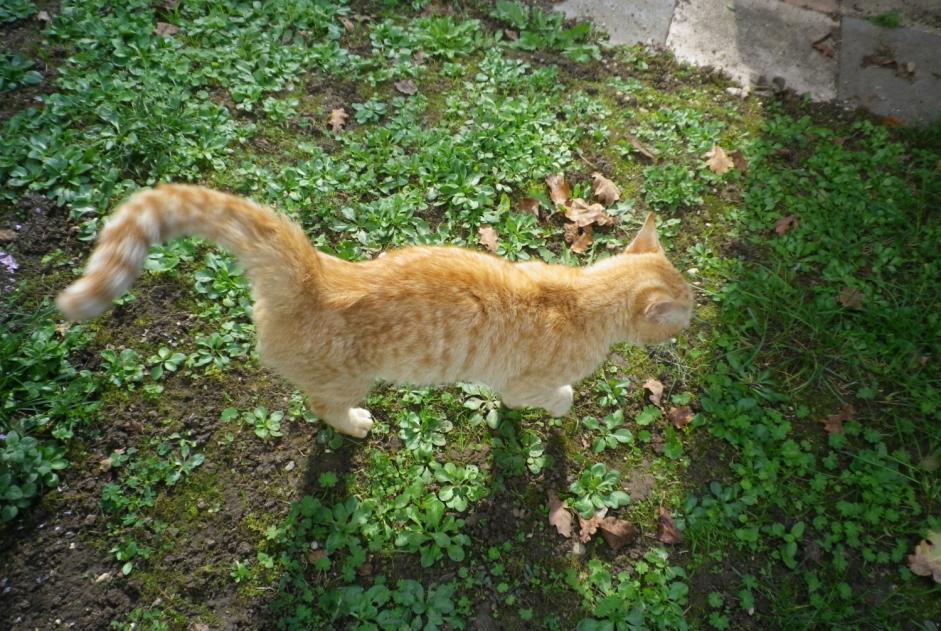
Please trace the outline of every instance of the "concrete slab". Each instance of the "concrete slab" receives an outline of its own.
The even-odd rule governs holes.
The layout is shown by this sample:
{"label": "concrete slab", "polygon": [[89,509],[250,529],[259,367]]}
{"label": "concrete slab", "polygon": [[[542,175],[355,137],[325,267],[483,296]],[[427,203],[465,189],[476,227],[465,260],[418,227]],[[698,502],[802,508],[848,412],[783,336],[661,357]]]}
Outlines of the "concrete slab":
{"label": "concrete slab", "polygon": [[928,31],[941,33],[941,0],[842,0],[841,13],[845,16],[864,18],[875,17],[894,10],[898,12],[903,26],[922,31]]}
{"label": "concrete slab", "polygon": [[826,14],[797,7],[779,0],[681,0],[677,5],[666,43],[681,59],[699,65],[710,65],[723,69],[744,85],[754,83],[759,76],[782,77],[788,87],[799,93],[809,92],[814,99],[827,100],[836,97],[837,61],[835,57],[827,57],[813,48],[813,43],[838,28],[837,22]]}
{"label": "concrete slab", "polygon": [[[941,115],[941,35],[904,28],[890,29],[881,28],[866,20],[846,16],[842,21],[840,67],[838,94],[839,98],[864,107],[878,114],[895,117],[908,122],[930,122]],[[902,65],[914,63],[914,73],[910,76],[901,76],[895,67],[872,65],[864,67],[864,58],[873,54],[880,55],[880,61],[893,60]]]}
{"label": "concrete slab", "polygon": [[612,44],[663,44],[666,39],[676,0],[566,0],[553,7],[568,17],[583,20],[588,19],[608,33]]}

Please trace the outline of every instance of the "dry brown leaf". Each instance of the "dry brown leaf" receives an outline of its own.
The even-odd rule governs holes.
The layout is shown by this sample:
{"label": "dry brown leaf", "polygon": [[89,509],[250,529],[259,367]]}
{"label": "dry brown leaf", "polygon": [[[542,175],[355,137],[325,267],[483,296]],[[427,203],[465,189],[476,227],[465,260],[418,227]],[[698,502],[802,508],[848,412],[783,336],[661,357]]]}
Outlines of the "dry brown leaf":
{"label": "dry brown leaf", "polygon": [[169,23],[163,22],[157,22],[154,32],[157,35],[164,37],[171,37],[179,31],[179,27]]}
{"label": "dry brown leaf", "polygon": [[941,583],[941,532],[933,531],[929,531],[925,539],[916,546],[914,554],[908,556],[909,567],[914,574],[921,576],[931,576],[936,583]]}
{"label": "dry brown leaf", "polygon": [[735,150],[729,155],[733,161],[735,169],[743,172],[748,170],[748,164],[747,160],[743,154],[740,150]]}
{"label": "dry brown leaf", "polygon": [[55,329],[56,333],[63,337],[68,332],[71,327],[71,324],[67,322],[60,322],[55,325]]}
{"label": "dry brown leaf", "polygon": [[107,458],[103,459],[99,462],[99,471],[102,473],[107,473],[112,467],[112,461],[111,456]]}
{"label": "dry brown leaf", "polygon": [[850,403],[842,407],[837,413],[830,415],[822,421],[824,429],[830,434],[843,434],[843,423],[850,420],[854,417],[855,412],[854,408]]}
{"label": "dry brown leaf", "polygon": [[886,116],[882,118],[882,123],[886,126],[890,128],[900,128],[905,127],[905,122],[898,118],[893,116]]}
{"label": "dry brown leaf", "polygon": [[596,172],[592,173],[593,185],[593,195],[608,207],[620,199],[620,189],[610,180],[604,177],[601,173]]}
{"label": "dry brown leaf", "polygon": [[43,10],[37,13],[36,18],[38,21],[48,23],[52,21],[50,14],[47,11]]}
{"label": "dry brown leaf", "polygon": [[774,229],[776,234],[780,236],[799,226],[799,218],[794,215],[788,215],[776,221]]}
{"label": "dry brown leaf", "polygon": [[564,232],[564,239],[566,243],[572,244],[578,237],[580,233],[580,230],[576,224],[570,223],[566,223],[563,228]]}
{"label": "dry brown leaf", "polygon": [[571,206],[565,208],[565,217],[580,227],[584,227],[594,224],[601,226],[613,224],[617,222],[616,218],[608,214],[602,205],[597,203],[593,204],[589,204],[580,198],[572,200]]}
{"label": "dry brown leaf", "polygon": [[401,93],[407,95],[412,95],[416,94],[418,90],[417,86],[414,81],[410,79],[394,82],[394,87]]}
{"label": "dry brown leaf", "polygon": [[339,133],[343,128],[349,115],[344,108],[336,108],[331,111],[329,116],[328,121],[334,133]]}
{"label": "dry brown leaf", "polygon": [[592,517],[588,521],[579,515],[579,542],[586,544],[589,542],[607,513],[607,508],[602,508]]}
{"label": "dry brown leaf", "polygon": [[483,226],[478,229],[479,237],[479,243],[491,252],[496,253],[498,246],[498,234],[496,230],[489,226]]}
{"label": "dry brown leaf", "polygon": [[522,212],[533,215],[538,219],[540,218],[539,209],[540,202],[537,199],[529,197],[520,199],[517,203],[517,209]]}
{"label": "dry brown leaf", "polygon": [[718,145],[714,145],[710,151],[703,155],[707,160],[707,165],[710,170],[715,173],[721,175],[727,172],[733,168],[734,164],[722,147]]}
{"label": "dry brown leaf", "polygon": [[564,175],[560,173],[547,176],[545,180],[550,192],[550,197],[553,202],[560,205],[564,204],[569,200],[571,193],[570,187],[564,178]]}
{"label": "dry brown leaf", "polygon": [[12,242],[16,239],[17,235],[15,231],[10,229],[0,229],[0,243]]}
{"label": "dry brown leaf", "polygon": [[861,310],[863,307],[864,294],[856,288],[850,287],[844,287],[840,292],[837,298],[837,302],[846,307],[854,309]]}
{"label": "dry brown leaf", "polygon": [[659,523],[658,540],[666,544],[679,544],[683,542],[683,537],[682,533],[678,531],[671,515],[662,505],[659,509]]}
{"label": "dry brown leaf", "polygon": [[632,135],[627,136],[628,141],[634,150],[655,163],[658,158],[656,151],[651,147]]}
{"label": "dry brown leaf", "polygon": [[572,534],[572,529],[573,521],[571,513],[565,508],[565,504],[560,500],[554,491],[548,490],[548,518],[550,525],[554,526],[560,535],[566,538],[570,538]]}
{"label": "dry brown leaf", "polygon": [[415,52],[413,56],[413,61],[416,65],[420,65],[424,64],[427,58],[427,54],[422,50],[418,50],[420,51]]}
{"label": "dry brown leaf", "polygon": [[323,548],[318,548],[309,552],[307,556],[310,563],[315,563],[326,556],[326,552]]}
{"label": "dry brown leaf", "polygon": [[348,18],[344,16],[339,16],[339,20],[343,26],[347,31],[352,31],[355,27],[354,23]]}
{"label": "dry brown leaf", "polygon": [[682,406],[680,407],[671,407],[668,412],[667,415],[676,429],[681,429],[687,426],[691,423],[695,416],[689,406]]}
{"label": "dry brown leaf", "polygon": [[833,58],[835,54],[833,47],[826,41],[831,39],[833,35],[832,31],[812,43],[812,48],[816,50],[827,58]]}
{"label": "dry brown leaf", "polygon": [[586,226],[571,243],[571,250],[576,253],[579,254],[585,253],[589,248],[593,242],[592,226]]}
{"label": "dry brown leaf", "polygon": [[650,378],[643,384],[643,388],[649,391],[650,395],[649,399],[652,404],[658,407],[661,407],[661,399],[664,389],[664,385],[658,379]]}
{"label": "dry brown leaf", "polygon": [[638,529],[626,521],[610,517],[605,517],[599,525],[599,529],[602,535],[612,550],[616,551],[624,546],[633,542],[639,534]]}
{"label": "dry brown leaf", "polygon": [[516,41],[519,39],[519,35],[517,31],[510,29],[504,29],[504,33],[510,41]]}

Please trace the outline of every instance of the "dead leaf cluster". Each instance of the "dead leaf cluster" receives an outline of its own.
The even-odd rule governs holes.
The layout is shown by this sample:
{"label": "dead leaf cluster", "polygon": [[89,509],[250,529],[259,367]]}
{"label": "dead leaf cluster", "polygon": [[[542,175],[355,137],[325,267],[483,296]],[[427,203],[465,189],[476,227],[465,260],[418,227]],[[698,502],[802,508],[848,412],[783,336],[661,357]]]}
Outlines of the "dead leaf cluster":
{"label": "dead leaf cluster", "polygon": [[782,236],[793,229],[799,226],[799,218],[794,215],[788,215],[776,221],[774,229],[777,235]]}
{"label": "dead leaf cluster", "polygon": [[498,234],[496,230],[490,226],[483,226],[478,229],[480,245],[484,246],[489,252],[496,253],[498,246]]}
{"label": "dead leaf cluster", "polygon": [[681,532],[676,527],[673,519],[669,512],[662,505],[659,509],[659,519],[658,540],[663,543],[673,545],[683,543],[683,537]]}
{"label": "dead leaf cluster", "polygon": [[914,574],[921,576],[931,576],[936,583],[941,583],[941,532],[929,531],[925,539],[916,546],[914,554],[908,556],[909,567]]}
{"label": "dead leaf cluster", "polygon": [[837,296],[837,302],[838,302],[845,307],[858,310],[862,310],[863,306],[864,294],[858,289],[851,287],[844,287]]}
{"label": "dead leaf cluster", "polygon": [[887,47],[882,47],[875,52],[868,55],[864,56],[861,65],[863,67],[880,67],[894,70],[896,75],[902,78],[910,80],[914,80],[916,66],[914,62],[899,62],[895,57],[894,51]]}
{"label": "dead leaf cluster", "polygon": [[[589,519],[578,516],[579,524],[578,541],[583,544],[589,543],[593,536],[599,532],[612,550],[616,551],[636,540],[639,535],[638,529],[628,522],[607,515],[607,509],[603,508]],[[548,494],[549,520],[550,525],[554,526],[559,534],[566,538],[571,538],[573,534],[573,518],[572,514],[554,491],[550,490]]]}
{"label": "dead leaf cluster", "polygon": [[643,388],[650,393],[649,402],[658,407],[661,407],[661,400],[664,390],[664,386],[661,381],[654,378],[650,378],[643,384]]}
{"label": "dead leaf cluster", "polygon": [[846,404],[837,412],[826,417],[822,422],[824,429],[830,434],[843,434],[843,423],[853,419],[855,412],[854,407],[850,404]]}
{"label": "dead leaf cluster", "polygon": [[585,253],[593,242],[593,226],[605,226],[617,223],[617,218],[607,213],[604,204],[610,205],[620,199],[620,190],[615,184],[600,173],[596,172],[592,174],[593,180],[593,196],[603,203],[590,203],[580,198],[571,198],[571,189],[562,173],[546,176],[546,181],[551,201],[562,209],[565,216],[571,223],[564,225],[564,239],[575,253]]}
{"label": "dead leaf cluster", "polygon": [[334,133],[339,133],[345,125],[349,115],[344,108],[336,108],[331,111],[328,119],[328,123],[331,127]]}

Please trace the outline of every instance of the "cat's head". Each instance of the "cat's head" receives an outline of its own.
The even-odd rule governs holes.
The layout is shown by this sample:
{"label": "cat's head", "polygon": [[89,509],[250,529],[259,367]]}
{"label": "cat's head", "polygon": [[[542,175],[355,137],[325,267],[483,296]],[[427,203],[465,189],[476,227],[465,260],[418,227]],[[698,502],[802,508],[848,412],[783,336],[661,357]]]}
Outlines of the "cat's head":
{"label": "cat's head", "polygon": [[639,233],[623,253],[631,261],[632,279],[629,300],[629,325],[631,342],[641,344],[655,344],[671,339],[688,326],[692,313],[694,298],[687,283],[666,257],[657,235],[654,213],[650,213]]}

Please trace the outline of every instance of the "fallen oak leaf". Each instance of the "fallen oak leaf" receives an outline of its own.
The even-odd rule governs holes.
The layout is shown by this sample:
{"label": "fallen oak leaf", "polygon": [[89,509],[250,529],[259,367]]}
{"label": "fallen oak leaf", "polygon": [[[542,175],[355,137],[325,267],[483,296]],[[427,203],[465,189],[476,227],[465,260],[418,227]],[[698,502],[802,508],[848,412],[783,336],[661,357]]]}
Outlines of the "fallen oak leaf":
{"label": "fallen oak leaf", "polygon": [[603,519],[598,527],[603,537],[611,549],[615,551],[635,541],[639,533],[638,529],[628,522],[608,516]]}
{"label": "fallen oak leaf", "polygon": [[[582,229],[576,238],[572,241],[570,249],[577,254],[585,253],[589,248],[593,242],[592,229],[590,225]],[[572,226],[576,224],[568,224]]]}
{"label": "fallen oak leaf", "polygon": [[157,22],[154,32],[155,34],[166,38],[171,37],[181,30],[176,26],[172,24],[164,22]]}
{"label": "fallen oak leaf", "polygon": [[683,535],[676,527],[672,517],[669,512],[662,505],[659,509],[659,525],[658,540],[667,544],[679,544],[683,542]]}
{"label": "fallen oak leaf", "polygon": [[416,94],[418,90],[417,86],[414,81],[410,79],[394,82],[394,87],[401,93],[410,96]]}
{"label": "fallen oak leaf", "polygon": [[566,223],[563,228],[564,239],[566,243],[570,244],[574,243],[579,236],[581,231],[577,225],[573,223]]}
{"label": "fallen oak leaf", "polygon": [[828,416],[822,422],[824,429],[830,434],[843,434],[843,423],[853,419],[855,412],[854,407],[850,404],[846,404],[837,412]]}
{"label": "fallen oak leaf", "polygon": [[799,226],[799,218],[794,215],[788,215],[776,221],[774,229],[775,233],[782,236],[793,229]]}
{"label": "fallen oak leaf", "polygon": [[837,302],[846,307],[858,310],[861,310],[863,307],[862,303],[864,298],[864,294],[856,288],[850,287],[844,287],[837,297]]}
{"label": "fallen oak leaf", "polygon": [[908,556],[909,567],[914,574],[921,576],[931,576],[936,583],[941,583],[941,532],[929,531],[924,539],[916,546],[914,554]]}
{"label": "fallen oak leaf", "polygon": [[496,230],[489,226],[483,226],[478,229],[479,237],[479,243],[491,252],[496,253],[498,246],[498,234]]}
{"label": "fallen oak leaf", "polygon": [[550,197],[553,202],[559,205],[563,205],[569,200],[571,193],[570,188],[564,177],[563,173],[548,175],[545,180],[550,192]]}
{"label": "fallen oak leaf", "polygon": [[540,201],[531,197],[521,198],[517,203],[517,209],[522,212],[532,215],[538,219],[540,218],[539,209]]}
{"label": "fallen oak leaf", "polygon": [[886,127],[893,128],[900,128],[905,127],[905,122],[898,118],[893,116],[886,116],[882,118],[882,122]]}
{"label": "fallen oak leaf", "polygon": [[564,502],[561,501],[554,491],[548,490],[548,518],[550,525],[554,526],[559,534],[566,538],[571,538],[573,521],[571,513],[566,508]]}
{"label": "fallen oak leaf", "polygon": [[565,208],[565,214],[566,218],[583,228],[592,224],[603,226],[613,224],[617,222],[616,218],[608,214],[602,205],[597,203],[593,204],[589,204],[580,198],[573,199],[571,205]]}
{"label": "fallen oak leaf", "polygon": [[736,150],[729,154],[733,162],[735,169],[742,172],[747,171],[748,167],[748,162],[741,150]]}
{"label": "fallen oak leaf", "polygon": [[607,512],[607,508],[602,508],[588,520],[579,515],[579,541],[584,544],[587,544],[598,529]]}
{"label": "fallen oak leaf", "polygon": [[734,164],[722,147],[718,145],[714,145],[711,150],[702,156],[707,159],[707,167],[714,173],[720,175],[724,174],[733,168]]}
{"label": "fallen oak leaf", "polygon": [[594,197],[598,199],[608,207],[620,199],[620,189],[610,180],[606,178],[599,172],[594,172],[591,176],[593,180],[593,191]]}
{"label": "fallen oak leaf", "polygon": [[331,111],[329,116],[328,121],[334,133],[339,133],[343,128],[349,115],[344,108],[336,108]]}
{"label": "fallen oak leaf", "polygon": [[650,378],[643,384],[643,388],[650,392],[649,402],[658,407],[661,407],[661,399],[664,389],[664,385],[658,379]]}
{"label": "fallen oak leaf", "polygon": [[657,152],[653,148],[639,140],[639,139],[632,135],[628,135],[627,139],[631,146],[635,151],[653,162],[656,162],[658,158]]}
{"label": "fallen oak leaf", "polygon": [[695,417],[695,415],[692,411],[689,406],[683,406],[679,407],[671,407],[667,413],[667,415],[676,429],[681,429],[689,425]]}

